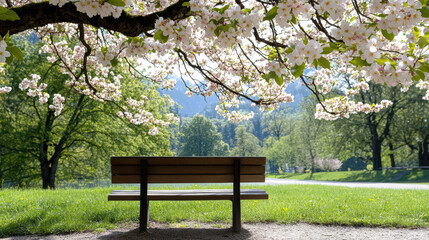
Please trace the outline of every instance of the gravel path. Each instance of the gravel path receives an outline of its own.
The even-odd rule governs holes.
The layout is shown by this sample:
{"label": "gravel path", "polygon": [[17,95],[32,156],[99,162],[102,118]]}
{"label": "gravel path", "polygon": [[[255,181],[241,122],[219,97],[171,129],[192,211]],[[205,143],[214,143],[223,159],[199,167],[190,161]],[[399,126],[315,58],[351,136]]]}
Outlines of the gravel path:
{"label": "gravel path", "polygon": [[273,239],[310,240],[314,239],[321,240],[347,240],[360,240],[383,239],[390,240],[394,239],[403,240],[420,240],[429,239],[429,228],[413,229],[377,228],[355,227],[335,226],[313,225],[303,223],[286,225],[282,224],[270,223],[243,224],[242,232],[238,234],[232,232],[228,225],[187,222],[171,225],[166,224],[152,223],[150,228],[147,234],[140,234],[137,229],[137,225],[124,226],[121,228],[99,232],[77,233],[65,235],[31,236],[25,236],[6,238],[12,240],[34,240],[38,239],[57,240],[99,239],[103,240],[124,239],[151,239],[155,240],[164,239],[211,239],[215,240],[220,239],[251,239],[258,240]]}
{"label": "gravel path", "polygon": [[340,186],[352,187],[375,188],[398,189],[406,189],[425,190],[429,190],[429,184],[415,184],[389,183],[367,182],[342,182],[326,181],[304,180],[282,179],[266,178],[265,184],[275,185],[278,184],[308,184],[317,185]]}

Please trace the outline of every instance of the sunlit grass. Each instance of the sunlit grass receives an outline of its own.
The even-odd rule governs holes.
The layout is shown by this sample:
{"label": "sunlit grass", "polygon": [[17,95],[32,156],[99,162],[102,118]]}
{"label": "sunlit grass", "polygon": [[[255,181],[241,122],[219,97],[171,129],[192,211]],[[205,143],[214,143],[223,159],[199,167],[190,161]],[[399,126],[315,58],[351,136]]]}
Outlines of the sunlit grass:
{"label": "sunlit grass", "polygon": [[[327,172],[316,172],[311,175],[310,173],[294,173],[272,174],[267,174],[266,177],[271,178],[293,179],[302,180],[334,181],[357,182],[390,182],[396,176],[406,170],[385,170],[381,171],[349,171]],[[416,169],[414,170],[410,170],[408,174],[405,175],[396,182],[407,183],[429,183],[429,170],[424,170]]]}
{"label": "sunlit grass", "polygon": [[[270,195],[270,200],[250,200],[242,201],[242,221],[247,222],[270,222],[289,223],[304,222],[322,224],[335,224],[363,226],[429,227],[429,191],[415,190],[399,190],[373,189],[303,185],[271,186],[253,186],[245,185],[244,188],[264,188]],[[0,191],[0,237],[28,234],[54,234],[81,231],[91,231],[102,228],[108,229],[127,222],[138,222],[139,212],[139,202],[107,202],[107,195],[114,189],[120,189],[121,187],[114,188],[64,189],[49,191],[32,189],[26,190],[9,189]],[[151,220],[170,223],[189,220],[200,222],[224,222],[231,223],[232,205],[230,201],[175,201],[167,202],[151,201],[150,206],[150,216]],[[222,188],[230,186],[201,186],[189,185],[184,188]]]}

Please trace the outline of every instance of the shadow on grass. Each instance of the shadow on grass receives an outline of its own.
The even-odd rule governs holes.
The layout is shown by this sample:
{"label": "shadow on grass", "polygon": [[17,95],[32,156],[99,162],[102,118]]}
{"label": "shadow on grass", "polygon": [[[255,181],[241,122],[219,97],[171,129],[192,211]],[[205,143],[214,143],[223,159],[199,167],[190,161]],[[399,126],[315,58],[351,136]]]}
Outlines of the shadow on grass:
{"label": "shadow on grass", "polygon": [[104,235],[97,238],[98,239],[106,240],[121,239],[162,239],[251,239],[251,234],[247,229],[242,229],[240,233],[233,232],[232,228],[222,229],[200,228],[149,228],[147,233],[140,233],[138,228],[133,230],[122,232],[124,231],[113,231],[108,235]]}
{"label": "shadow on grass", "polygon": [[38,225],[39,220],[40,222],[40,217],[33,216],[31,217],[20,218],[19,221],[13,221],[8,224],[6,224],[2,227],[0,227],[0,238],[14,236],[20,234],[29,234],[29,230],[33,227]]}
{"label": "shadow on grass", "polygon": [[388,182],[398,174],[402,171],[366,171],[364,172],[363,172],[358,175],[352,175],[347,177],[341,178],[337,181],[354,182]]}

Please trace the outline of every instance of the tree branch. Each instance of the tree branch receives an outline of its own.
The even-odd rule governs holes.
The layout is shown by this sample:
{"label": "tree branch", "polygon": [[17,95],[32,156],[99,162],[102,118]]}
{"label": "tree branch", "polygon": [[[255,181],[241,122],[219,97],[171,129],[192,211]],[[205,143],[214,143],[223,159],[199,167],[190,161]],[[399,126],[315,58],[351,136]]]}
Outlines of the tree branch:
{"label": "tree branch", "polygon": [[11,35],[34,28],[44,26],[48,24],[63,23],[87,24],[98,28],[102,28],[122,33],[127,36],[133,37],[154,29],[156,20],[160,17],[173,20],[180,20],[190,16],[190,8],[181,5],[187,0],[180,0],[161,11],[143,16],[134,16],[127,13],[123,12],[119,18],[115,18],[111,16],[102,18],[99,16],[90,17],[85,13],[77,11],[76,6],[72,3],[68,3],[61,7],[55,5],[51,5],[48,1],[27,4],[23,6],[9,9],[16,12],[21,20],[11,21],[0,21],[0,35],[4,36],[8,31]]}

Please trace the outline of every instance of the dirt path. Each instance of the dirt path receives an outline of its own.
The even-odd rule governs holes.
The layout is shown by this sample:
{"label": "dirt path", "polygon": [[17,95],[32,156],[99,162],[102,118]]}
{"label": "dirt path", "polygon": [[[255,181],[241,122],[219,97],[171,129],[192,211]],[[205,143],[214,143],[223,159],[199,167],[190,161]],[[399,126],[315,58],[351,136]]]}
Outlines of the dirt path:
{"label": "dirt path", "polygon": [[212,224],[203,223],[199,224],[191,222],[186,222],[172,225],[165,224],[153,223],[150,228],[148,234],[140,234],[137,229],[137,225],[132,225],[112,230],[108,230],[96,233],[92,232],[86,233],[76,233],[65,235],[31,236],[25,236],[6,238],[12,240],[33,240],[37,239],[60,240],[100,239],[104,240],[123,239],[151,239],[155,240],[164,239],[251,239],[257,240],[276,239],[310,240],[314,239],[321,240],[339,240],[347,239],[360,240],[383,239],[390,240],[394,239],[403,240],[419,240],[428,239],[429,233],[429,228],[416,229],[374,228],[335,226],[312,225],[303,223],[283,225],[285,224],[267,223],[244,224],[242,232],[239,234],[232,232],[228,225]]}
{"label": "dirt path", "polygon": [[317,185],[340,186],[352,187],[375,188],[398,189],[406,189],[425,190],[429,190],[429,184],[415,184],[389,183],[367,182],[342,182],[326,181],[304,180],[281,179],[267,178],[265,184],[310,184]]}

